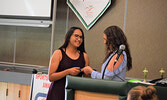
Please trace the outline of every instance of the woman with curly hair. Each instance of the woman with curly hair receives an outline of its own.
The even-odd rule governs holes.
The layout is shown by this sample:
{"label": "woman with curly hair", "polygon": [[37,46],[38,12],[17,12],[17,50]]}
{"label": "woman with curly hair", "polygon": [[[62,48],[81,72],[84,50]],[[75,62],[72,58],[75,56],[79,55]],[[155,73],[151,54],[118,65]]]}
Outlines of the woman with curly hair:
{"label": "woman with curly hair", "polygon": [[[101,68],[101,72],[98,72],[94,70],[89,66],[84,67],[82,70],[85,74],[89,74],[91,77],[91,78],[100,79],[105,79],[119,81],[125,81],[126,71],[129,71],[132,67],[132,60],[130,52],[129,47],[126,36],[125,35],[121,28],[120,28],[117,26],[110,26],[104,30],[103,39],[104,37],[104,43],[106,46],[106,56],[104,60],[104,62]],[[120,55],[119,59],[117,59],[116,63],[115,61],[118,55],[120,46],[124,46],[124,50]]]}

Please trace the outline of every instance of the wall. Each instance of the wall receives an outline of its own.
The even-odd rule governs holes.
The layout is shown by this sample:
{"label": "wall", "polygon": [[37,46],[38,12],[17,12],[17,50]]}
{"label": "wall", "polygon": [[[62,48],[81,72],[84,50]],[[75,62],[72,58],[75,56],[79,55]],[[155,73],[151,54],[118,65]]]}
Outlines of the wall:
{"label": "wall", "polygon": [[[148,71],[148,78],[149,78],[153,79],[161,77],[160,76],[159,70],[162,68],[166,70],[164,71],[167,71],[167,66],[166,68],[167,63],[165,58],[167,54],[167,49],[166,45],[167,41],[166,39],[167,35],[167,27],[166,29],[167,23],[167,14],[165,10],[167,7],[167,1],[165,0],[159,0],[161,1],[153,0],[128,0],[127,15],[126,32],[130,45],[131,51],[133,58],[133,67],[134,67],[128,74],[128,76],[138,77],[140,78],[144,77],[142,72],[145,67],[147,67]],[[166,76],[167,74],[165,74],[165,78]]]}
{"label": "wall", "polygon": [[[167,36],[166,31],[167,33],[167,28],[165,28],[167,25],[167,13],[165,13],[165,9],[167,8],[167,1],[165,0],[158,1],[156,0],[146,0],[148,1],[142,0],[115,0],[115,2],[109,7],[105,13],[96,23],[92,28],[88,31],[85,30],[86,49],[88,54],[90,58],[90,65],[96,69],[100,71],[102,61],[103,61],[105,51],[105,47],[103,43],[103,32],[105,28],[111,25],[118,25],[124,30],[128,40],[130,47],[133,63],[133,69],[128,72],[127,73],[127,77],[139,78],[143,78],[144,76],[143,71],[145,67],[148,69],[148,79],[153,79],[160,78],[160,69],[163,68],[166,72],[167,70],[167,66],[166,68],[167,63],[165,60],[165,58],[167,54],[167,49],[166,45],[167,41],[166,38]],[[84,28],[77,19],[77,18],[71,10],[70,9],[69,19],[73,22],[69,22],[70,26],[76,25],[80,26]],[[166,74],[165,72],[165,76],[166,78]]]}
{"label": "wall", "polygon": [[[116,25],[120,27],[124,30],[128,40],[130,47],[133,63],[133,69],[127,72],[127,77],[143,78],[143,71],[146,66],[148,70],[148,78],[151,79],[159,78],[160,76],[159,69],[164,68],[167,72],[167,66],[166,68],[167,63],[165,60],[166,55],[167,47],[165,46],[167,42],[166,38],[167,36],[166,31],[167,33],[167,14],[164,9],[167,9],[167,1],[165,0],[114,0],[113,4],[110,6],[104,14],[95,24],[88,32],[79,20],[72,11],[72,10],[67,7],[66,0],[58,0],[57,3],[56,29],[55,35],[54,50],[61,46],[64,40],[64,36],[68,28],[72,26],[79,26],[84,30],[85,34],[85,47],[90,59],[90,65],[99,71],[101,67],[103,59],[105,55],[105,46],[103,43],[103,32],[105,28],[111,25]],[[45,66],[47,69],[49,64],[50,54],[50,48],[51,28],[36,28],[28,27],[6,26],[0,26],[0,61],[21,63],[37,65]]]}

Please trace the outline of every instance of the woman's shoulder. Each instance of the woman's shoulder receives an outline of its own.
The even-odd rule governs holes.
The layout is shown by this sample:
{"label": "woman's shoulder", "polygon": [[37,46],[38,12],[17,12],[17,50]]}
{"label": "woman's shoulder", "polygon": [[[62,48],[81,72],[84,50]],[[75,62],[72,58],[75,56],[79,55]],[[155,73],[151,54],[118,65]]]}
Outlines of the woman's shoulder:
{"label": "woman's shoulder", "polygon": [[62,53],[63,52],[59,49],[58,49],[54,51],[53,56],[61,57]]}
{"label": "woman's shoulder", "polygon": [[57,49],[57,51],[56,49],[52,55],[51,59],[59,59],[60,62],[62,58],[62,53],[60,49]]}
{"label": "woman's shoulder", "polygon": [[61,49],[58,49],[53,52],[57,54],[61,53]]}
{"label": "woman's shoulder", "polygon": [[84,57],[88,57],[88,54],[85,52],[83,52]]}

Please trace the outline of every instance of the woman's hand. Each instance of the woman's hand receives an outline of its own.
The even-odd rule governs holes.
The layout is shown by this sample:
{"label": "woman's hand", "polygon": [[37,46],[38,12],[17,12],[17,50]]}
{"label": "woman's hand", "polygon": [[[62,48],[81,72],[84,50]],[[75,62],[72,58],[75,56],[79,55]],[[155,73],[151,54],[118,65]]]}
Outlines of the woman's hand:
{"label": "woman's hand", "polygon": [[67,70],[69,74],[74,76],[78,75],[81,71],[78,69],[81,67],[75,67],[71,68],[67,69]]}
{"label": "woman's hand", "polygon": [[94,71],[93,70],[90,66],[88,66],[84,67],[81,71],[82,71],[87,75],[92,75],[90,74]]}

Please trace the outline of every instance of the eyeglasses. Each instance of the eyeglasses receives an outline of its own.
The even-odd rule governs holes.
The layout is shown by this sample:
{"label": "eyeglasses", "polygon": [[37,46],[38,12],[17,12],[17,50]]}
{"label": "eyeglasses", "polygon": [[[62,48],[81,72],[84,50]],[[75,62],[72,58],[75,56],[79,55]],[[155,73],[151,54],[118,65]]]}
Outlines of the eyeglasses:
{"label": "eyeglasses", "polygon": [[76,37],[74,38],[78,38],[83,39],[83,36],[81,36],[77,34],[72,34]]}

